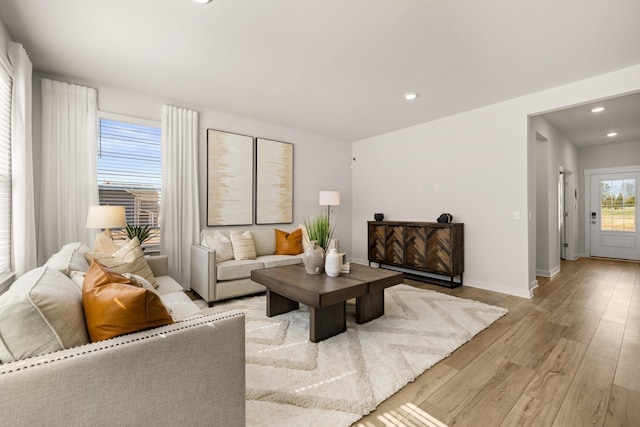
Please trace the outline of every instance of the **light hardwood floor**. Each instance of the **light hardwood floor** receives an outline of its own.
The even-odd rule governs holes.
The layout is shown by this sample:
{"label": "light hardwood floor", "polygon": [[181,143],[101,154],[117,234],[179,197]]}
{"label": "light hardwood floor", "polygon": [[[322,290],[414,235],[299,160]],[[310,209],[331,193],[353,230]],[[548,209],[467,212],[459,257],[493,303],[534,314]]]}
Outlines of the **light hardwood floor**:
{"label": "light hardwood floor", "polygon": [[408,280],[408,284],[504,307],[510,310],[508,314],[384,402],[372,413],[354,425],[360,427],[385,426],[514,426],[558,427],[571,426],[640,426],[640,263],[584,258],[562,263],[561,273],[550,279],[538,277],[539,285],[532,300],[462,286],[453,290]]}

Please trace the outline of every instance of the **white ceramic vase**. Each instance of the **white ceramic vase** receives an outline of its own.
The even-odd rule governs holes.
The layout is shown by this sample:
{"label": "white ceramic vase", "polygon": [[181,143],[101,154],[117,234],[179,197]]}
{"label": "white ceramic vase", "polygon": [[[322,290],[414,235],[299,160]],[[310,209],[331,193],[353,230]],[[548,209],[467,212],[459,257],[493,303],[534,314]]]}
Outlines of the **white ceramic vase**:
{"label": "white ceramic vase", "polygon": [[340,272],[341,262],[340,257],[336,249],[332,247],[326,257],[325,264],[325,271],[327,275],[331,277],[335,277],[339,276]]}

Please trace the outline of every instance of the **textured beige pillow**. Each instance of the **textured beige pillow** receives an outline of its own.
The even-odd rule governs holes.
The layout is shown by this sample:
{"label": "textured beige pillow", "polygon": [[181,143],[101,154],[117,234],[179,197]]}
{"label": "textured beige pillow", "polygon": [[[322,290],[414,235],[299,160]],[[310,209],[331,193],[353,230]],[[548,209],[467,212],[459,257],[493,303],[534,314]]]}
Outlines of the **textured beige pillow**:
{"label": "textured beige pillow", "polygon": [[126,273],[134,274],[142,277],[151,283],[155,288],[159,287],[141,249],[138,237],[133,239],[122,246],[119,250],[112,254],[100,252],[90,252],[84,255],[89,263],[94,259],[102,264],[102,265],[112,269],[121,274]]}
{"label": "textured beige pillow", "polygon": [[235,231],[231,231],[230,235],[233,249],[234,257],[237,260],[252,260],[256,259],[256,251],[255,246],[251,232],[247,230],[248,231],[243,232]]}
{"label": "textured beige pillow", "polygon": [[19,278],[0,298],[0,364],[89,343],[89,339],[86,328],[80,289],[65,275],[56,269],[44,266],[29,271]]}
{"label": "textured beige pillow", "polygon": [[219,262],[234,259],[234,254],[232,245],[231,240],[219,231],[215,231],[213,236],[206,235],[203,240],[204,246],[215,251],[216,253],[216,261]]}
{"label": "textured beige pillow", "polygon": [[94,247],[94,252],[101,252],[109,254],[112,254],[118,251],[122,247],[117,244],[108,236],[107,236],[106,232],[102,232],[97,235],[95,240]]}

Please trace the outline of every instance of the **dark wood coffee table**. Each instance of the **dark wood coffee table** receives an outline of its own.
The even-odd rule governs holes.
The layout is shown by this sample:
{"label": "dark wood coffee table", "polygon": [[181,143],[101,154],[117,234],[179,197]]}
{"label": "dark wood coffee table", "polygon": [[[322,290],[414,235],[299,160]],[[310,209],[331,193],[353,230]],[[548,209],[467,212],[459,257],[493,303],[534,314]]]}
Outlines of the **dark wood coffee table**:
{"label": "dark wood coffee table", "polygon": [[307,305],[310,311],[310,342],[317,342],[346,331],[346,301],[356,297],[356,321],[359,325],[384,315],[384,288],[403,283],[403,273],[351,263],[351,273],[332,278],[324,274],[317,275],[307,274],[303,265],[299,264],[251,271],[251,279],[267,288],[266,295],[266,315],[270,317],[297,309],[300,303]]}

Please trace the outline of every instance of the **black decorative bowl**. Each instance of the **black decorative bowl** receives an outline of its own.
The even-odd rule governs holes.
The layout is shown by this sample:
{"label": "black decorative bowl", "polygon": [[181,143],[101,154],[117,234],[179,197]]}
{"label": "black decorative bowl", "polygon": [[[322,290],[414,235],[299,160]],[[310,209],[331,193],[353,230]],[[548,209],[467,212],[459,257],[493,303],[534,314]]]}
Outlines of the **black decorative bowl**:
{"label": "black decorative bowl", "polygon": [[375,213],[374,215],[374,219],[377,221],[382,221],[384,218],[384,214],[382,213]]}

